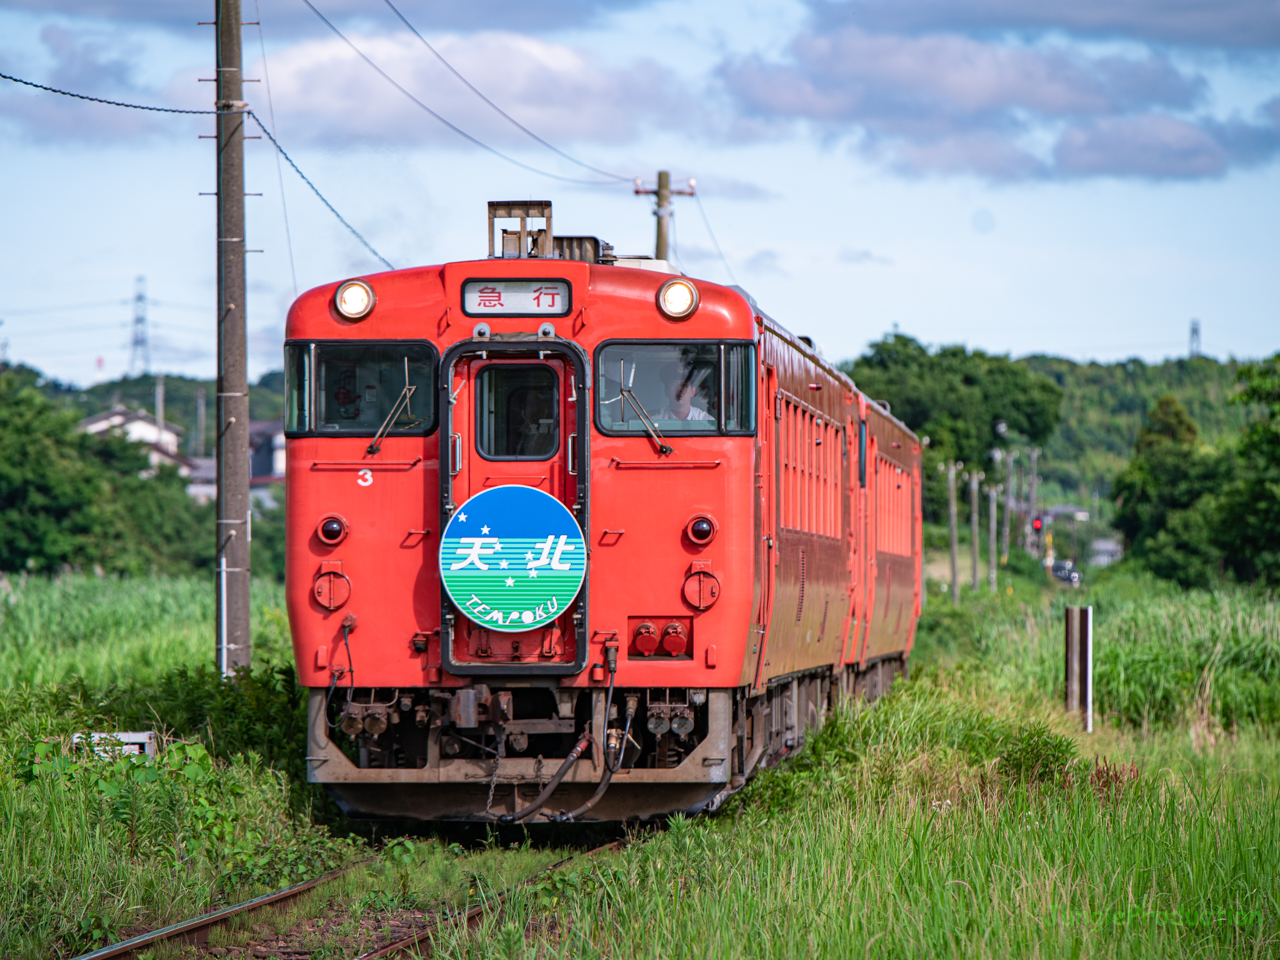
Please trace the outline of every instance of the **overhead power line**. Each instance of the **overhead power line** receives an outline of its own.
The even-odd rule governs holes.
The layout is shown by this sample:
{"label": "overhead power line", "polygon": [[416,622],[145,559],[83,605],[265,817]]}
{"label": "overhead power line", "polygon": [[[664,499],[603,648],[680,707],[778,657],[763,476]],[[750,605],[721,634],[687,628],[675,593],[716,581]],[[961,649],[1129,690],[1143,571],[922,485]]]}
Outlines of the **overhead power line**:
{"label": "overhead power line", "polygon": [[[408,90],[388,74],[348,38],[316,7],[308,0],[301,1],[340,39],[369,66],[411,102],[459,136],[476,146],[505,161],[527,171],[546,177],[564,182],[597,186],[611,185],[611,181],[601,181],[561,176],[524,163],[503,153],[467,132],[442,116]],[[611,178],[615,175],[605,174]]]}
{"label": "overhead power line", "polygon": [[709,236],[727,272],[735,285],[739,284],[737,279],[717,240],[698,193],[695,191],[693,195],[707,230]]}
{"label": "overhead power line", "polygon": [[630,182],[632,178],[607,171],[575,158],[546,140],[511,116],[476,87],[464,76],[432,45],[425,38],[390,0],[383,0],[392,12],[439,61],[448,70],[473,93],[506,120],[538,143],[570,162],[590,171],[621,182]]}
{"label": "overhead power line", "polygon": [[279,153],[339,221],[380,261],[390,269],[395,269],[392,264],[379,254],[358,231],[345,220],[289,156],[273,135],[251,109],[239,110],[203,110],[168,108],[108,100],[89,96],[36,83],[0,72],[0,78],[33,88],[77,99],[124,108],[154,112],[199,115],[214,115],[230,113],[243,113],[254,120]]}

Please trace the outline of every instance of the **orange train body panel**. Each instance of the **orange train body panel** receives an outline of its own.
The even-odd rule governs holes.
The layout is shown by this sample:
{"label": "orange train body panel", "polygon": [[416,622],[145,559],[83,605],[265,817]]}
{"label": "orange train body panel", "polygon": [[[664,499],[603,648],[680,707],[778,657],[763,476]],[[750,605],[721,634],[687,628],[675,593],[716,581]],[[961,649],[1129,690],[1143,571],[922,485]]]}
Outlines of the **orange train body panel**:
{"label": "orange train body panel", "polygon": [[[349,321],[335,309],[336,283],[308,291],[291,308],[285,333],[288,387],[286,594],[299,681],[311,690],[310,774],[354,813],[488,819],[515,811],[580,735],[594,744],[561,781],[569,802],[593,790],[610,748],[630,761],[589,816],[633,816],[713,806],[766,759],[804,738],[803,704],[856,681],[881,663],[906,667],[920,605],[920,444],[915,436],[807,345],[764,316],[737,290],[695,279],[697,310],[681,322],[666,318],[656,301],[669,273],[572,260],[488,259],[364,276],[377,301],[366,318]],[[539,489],[572,510],[588,550],[584,587],[554,623],[518,633],[487,629],[441,591],[441,531],[470,496],[511,484]],[[522,279],[568,290],[566,314],[477,317],[473,289],[514,290]],[[410,411],[377,425],[402,379]],[[684,421],[674,411],[689,393],[701,412]],[[323,518],[340,517],[342,532],[326,539]],[[621,747],[627,710],[637,717]],[[649,432],[637,407],[660,429]]]}

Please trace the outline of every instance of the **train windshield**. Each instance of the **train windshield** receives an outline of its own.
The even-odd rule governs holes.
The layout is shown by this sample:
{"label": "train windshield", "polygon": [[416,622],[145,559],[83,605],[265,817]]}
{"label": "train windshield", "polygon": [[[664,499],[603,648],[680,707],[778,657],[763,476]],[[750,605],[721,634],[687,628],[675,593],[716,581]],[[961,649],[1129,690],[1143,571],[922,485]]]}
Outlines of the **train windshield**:
{"label": "train windshield", "polygon": [[646,434],[646,419],[665,435],[746,434],[754,432],[754,345],[648,341],[606,344],[598,353],[597,417],[600,430],[613,434]]}
{"label": "train windshield", "polygon": [[286,433],[310,432],[325,435],[373,436],[394,413],[386,435],[423,435],[435,427],[437,355],[431,345],[419,342],[347,342],[286,345]]}

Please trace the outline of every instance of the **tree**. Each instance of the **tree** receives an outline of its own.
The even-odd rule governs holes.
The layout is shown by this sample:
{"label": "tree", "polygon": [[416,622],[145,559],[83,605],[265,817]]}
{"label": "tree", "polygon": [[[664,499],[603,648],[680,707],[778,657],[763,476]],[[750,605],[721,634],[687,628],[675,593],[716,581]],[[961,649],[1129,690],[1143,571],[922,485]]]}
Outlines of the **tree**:
{"label": "tree", "polygon": [[1137,439],[1134,456],[1114,481],[1113,491],[1117,496],[1117,513],[1113,524],[1123,534],[1131,554],[1159,576],[1190,586],[1208,586],[1221,575],[1223,557],[1218,530],[1219,496],[1231,478],[1235,461],[1230,449],[1220,450],[1200,444],[1198,429],[1183,405],[1172,395],[1161,396],[1148,413]]}
{"label": "tree", "polygon": [[1263,408],[1263,414],[1245,430],[1239,449],[1240,461],[1237,480],[1225,491],[1221,506],[1221,528],[1227,542],[1224,546],[1225,564],[1241,580],[1259,579],[1271,584],[1280,583],[1280,352],[1269,359],[1242,367],[1239,375],[1243,389],[1232,401],[1241,404],[1255,404]]}
{"label": "tree", "polygon": [[945,485],[939,482],[933,464],[946,459],[961,459],[982,469],[990,468],[989,453],[1017,441],[1043,443],[1055,431],[1063,392],[1052,381],[1004,357],[951,345],[931,352],[915,338],[892,333],[870,347],[865,356],[840,365],[871,398],[888,402],[892,413],[918,434],[930,436],[931,444],[925,455],[926,501],[935,517],[945,512]]}
{"label": "tree", "polygon": [[0,570],[52,571],[67,566],[93,567],[120,573],[187,572],[213,564],[212,507],[197,507],[185,492],[185,482],[171,466],[151,475],[145,449],[120,437],[78,433],[76,413],[60,409],[23,378],[8,370],[0,372]]}

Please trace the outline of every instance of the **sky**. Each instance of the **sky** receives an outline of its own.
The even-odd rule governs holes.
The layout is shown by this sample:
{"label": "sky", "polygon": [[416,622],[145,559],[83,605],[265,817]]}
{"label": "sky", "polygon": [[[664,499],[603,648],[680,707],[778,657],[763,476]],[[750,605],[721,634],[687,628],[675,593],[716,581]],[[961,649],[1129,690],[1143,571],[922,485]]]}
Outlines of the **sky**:
{"label": "sky", "polygon": [[[1280,17],[1271,0],[633,0],[243,0],[246,99],[302,172],[382,258],[399,268],[484,256],[487,200],[551,199],[556,233],[598,235],[621,253],[653,254],[652,198],[634,195],[633,181],[670,169],[676,187],[693,177],[699,197],[674,199],[674,259],[688,275],[744,286],[768,314],[843,360],[890,332],[1014,356],[1045,352],[1081,361],[1185,357],[1193,318],[1209,356],[1262,357],[1280,349]],[[151,369],[205,377],[214,374],[215,224],[212,118],[133,111],[70,99],[0,80],[0,339],[9,358],[82,386],[141,368],[129,345],[137,278],[145,276]],[[192,110],[213,105],[211,0],[0,0],[0,73],[94,97]],[[384,269],[264,138],[247,145],[248,242],[250,376],[279,367],[285,313],[299,291]]]}

